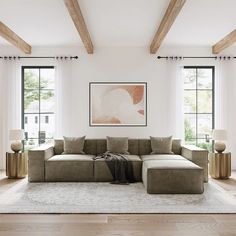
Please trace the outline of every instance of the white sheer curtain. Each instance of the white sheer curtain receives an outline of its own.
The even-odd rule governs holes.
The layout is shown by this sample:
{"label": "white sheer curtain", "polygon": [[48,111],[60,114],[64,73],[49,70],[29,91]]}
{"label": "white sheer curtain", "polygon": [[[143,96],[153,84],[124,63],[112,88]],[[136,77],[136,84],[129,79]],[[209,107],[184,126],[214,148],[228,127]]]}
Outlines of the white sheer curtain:
{"label": "white sheer curtain", "polygon": [[215,77],[215,128],[218,129],[227,129],[228,106],[228,97],[229,79],[227,75],[227,70],[228,70],[231,63],[232,62],[226,61],[218,61],[216,62]]}
{"label": "white sheer curtain", "polygon": [[76,101],[73,101],[72,96],[73,96],[72,91],[72,87],[73,82],[72,75],[72,60],[58,60],[56,64],[56,79],[55,94],[56,98],[55,119],[55,138],[62,138],[63,135],[69,135],[74,132],[72,131],[73,127],[71,126],[73,118],[73,107],[76,103]]}
{"label": "white sheer curtain", "polygon": [[180,60],[174,60],[168,59],[166,63],[167,63],[167,78],[166,78],[169,84],[169,89],[168,87],[169,95],[169,104],[168,111],[169,123],[168,121],[169,127],[169,133],[173,135],[174,138],[178,138],[182,139],[182,142],[184,142],[184,121],[183,100],[183,91],[184,81],[182,76],[183,70],[182,61]]}
{"label": "white sheer curtain", "polygon": [[[236,62],[235,60],[226,60],[217,62],[216,67],[215,90],[215,129],[226,129],[228,138],[227,139],[227,150],[232,152],[232,157],[235,156],[236,154],[236,127],[235,125],[236,115]],[[233,168],[236,169],[236,159],[232,158]]]}
{"label": "white sheer curtain", "polygon": [[21,90],[20,69],[18,60],[13,61],[7,60],[0,60],[0,97],[1,95],[0,102],[0,167],[1,169],[5,168],[5,154],[10,148],[10,144],[8,136],[9,130],[19,128],[21,127]]}

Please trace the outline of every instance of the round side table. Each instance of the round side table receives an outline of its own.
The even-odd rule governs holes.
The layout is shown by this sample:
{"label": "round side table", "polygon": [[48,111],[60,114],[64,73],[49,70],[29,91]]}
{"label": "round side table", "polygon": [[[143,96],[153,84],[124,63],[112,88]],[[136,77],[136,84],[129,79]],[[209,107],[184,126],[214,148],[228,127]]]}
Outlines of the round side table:
{"label": "round side table", "polygon": [[7,152],[6,155],[6,174],[8,177],[9,178],[24,178],[27,174],[28,169],[27,160],[28,160],[27,155],[26,153],[11,153]]}
{"label": "round side table", "polygon": [[210,175],[212,178],[221,179],[228,179],[231,175],[231,153],[229,152],[225,153],[209,153],[209,169]]}

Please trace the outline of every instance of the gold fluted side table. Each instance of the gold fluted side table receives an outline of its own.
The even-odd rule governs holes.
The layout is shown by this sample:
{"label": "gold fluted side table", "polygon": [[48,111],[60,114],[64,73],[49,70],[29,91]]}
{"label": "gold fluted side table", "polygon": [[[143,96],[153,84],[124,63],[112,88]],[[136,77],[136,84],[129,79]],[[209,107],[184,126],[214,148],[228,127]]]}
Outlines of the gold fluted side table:
{"label": "gold fluted side table", "polygon": [[8,177],[9,178],[23,178],[27,175],[28,169],[28,165],[27,160],[28,162],[27,153],[11,153],[7,152],[6,155],[6,174]]}
{"label": "gold fluted side table", "polygon": [[221,179],[228,179],[231,175],[231,153],[229,152],[225,153],[209,153],[209,171],[212,178]]}

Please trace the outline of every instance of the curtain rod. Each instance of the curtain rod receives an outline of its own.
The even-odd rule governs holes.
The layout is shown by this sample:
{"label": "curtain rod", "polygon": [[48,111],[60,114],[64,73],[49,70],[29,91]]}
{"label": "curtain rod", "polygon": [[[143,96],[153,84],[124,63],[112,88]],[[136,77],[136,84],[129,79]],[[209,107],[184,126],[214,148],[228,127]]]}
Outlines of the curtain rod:
{"label": "curtain rod", "polygon": [[69,60],[76,59],[77,61],[78,57],[79,56],[53,56],[55,57],[51,56],[27,56],[29,57],[21,56],[0,56],[0,59],[7,60],[25,59],[52,59],[61,60],[65,59],[63,60],[71,59]]}
{"label": "curtain rod", "polygon": [[176,60],[191,59],[213,59],[218,60],[216,59],[223,60],[227,60],[236,59],[236,56],[157,56],[157,59],[164,59],[168,60],[168,59],[172,60]]}

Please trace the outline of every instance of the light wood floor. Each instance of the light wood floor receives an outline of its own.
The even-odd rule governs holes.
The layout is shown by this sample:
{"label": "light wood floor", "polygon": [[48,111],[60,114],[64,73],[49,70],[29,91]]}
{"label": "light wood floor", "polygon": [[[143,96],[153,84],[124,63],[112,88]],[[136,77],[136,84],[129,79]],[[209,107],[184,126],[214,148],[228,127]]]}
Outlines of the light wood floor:
{"label": "light wood floor", "polygon": [[[75,235],[82,236],[144,236],[189,236],[236,236],[236,214],[115,214],[111,215],[93,214],[36,214],[0,214],[0,236],[55,236],[63,236],[61,235],[71,236]],[[232,177],[228,180],[213,180],[231,194],[236,195],[236,172],[233,172]],[[12,180],[6,179],[4,172],[0,172],[0,180],[1,192],[17,184],[23,180]]]}

